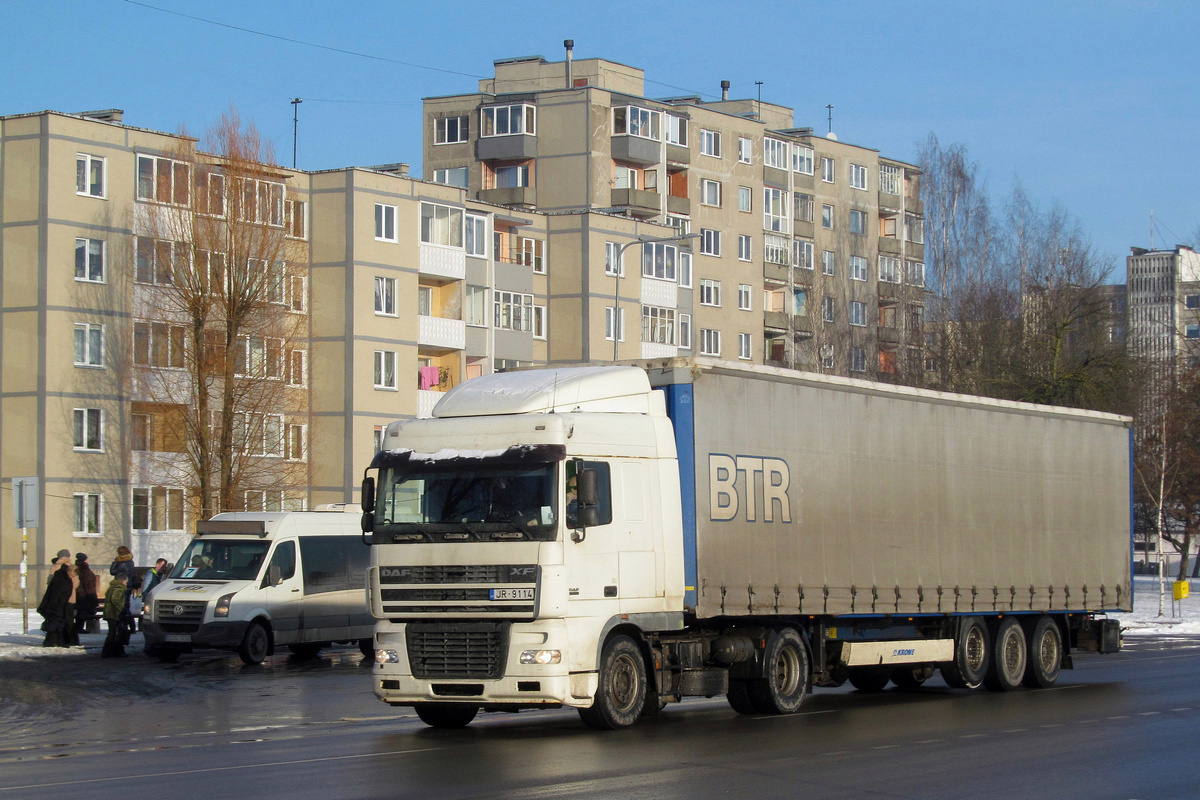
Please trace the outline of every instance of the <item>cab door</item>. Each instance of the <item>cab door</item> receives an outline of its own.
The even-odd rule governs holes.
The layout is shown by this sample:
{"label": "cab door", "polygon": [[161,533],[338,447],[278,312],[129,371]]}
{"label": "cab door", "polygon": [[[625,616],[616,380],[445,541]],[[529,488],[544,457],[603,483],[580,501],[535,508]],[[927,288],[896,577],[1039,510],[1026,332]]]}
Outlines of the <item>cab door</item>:
{"label": "cab door", "polygon": [[265,604],[271,619],[276,644],[288,644],[298,642],[302,625],[303,591],[301,572],[298,568],[296,540],[284,540],[277,543],[269,562],[261,584]]}

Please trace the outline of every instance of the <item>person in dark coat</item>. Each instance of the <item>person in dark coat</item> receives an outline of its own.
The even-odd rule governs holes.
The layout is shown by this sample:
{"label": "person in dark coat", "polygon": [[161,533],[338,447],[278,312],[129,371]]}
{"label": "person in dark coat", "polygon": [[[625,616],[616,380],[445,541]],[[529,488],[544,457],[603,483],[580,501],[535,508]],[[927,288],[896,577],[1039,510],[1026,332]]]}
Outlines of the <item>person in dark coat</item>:
{"label": "person in dark coat", "polygon": [[76,554],[75,563],[77,572],[80,579],[80,586],[77,593],[76,610],[76,633],[85,633],[88,625],[97,615],[99,600],[100,580],[98,575],[89,567],[87,554],[81,552]]}
{"label": "person in dark coat", "polygon": [[65,625],[70,624],[67,620],[67,606],[74,589],[71,578],[66,568],[71,554],[68,550],[60,550],[52,565],[54,569],[52,573],[45,593],[37,608],[38,613],[44,617],[42,628],[46,633],[43,647],[66,646]]}
{"label": "person in dark coat", "polygon": [[140,581],[137,581],[136,569],[134,563],[134,559],[128,547],[122,545],[117,548],[117,555],[110,567],[110,574],[115,577],[124,576],[126,585],[125,598],[122,613],[122,645],[127,644],[134,622],[130,613],[130,606],[129,599],[134,589],[140,587]]}
{"label": "person in dark coat", "polygon": [[126,574],[122,573],[114,576],[106,592],[103,610],[103,617],[108,627],[108,632],[101,654],[103,658],[125,656],[124,645],[125,634],[123,628],[127,586]]}

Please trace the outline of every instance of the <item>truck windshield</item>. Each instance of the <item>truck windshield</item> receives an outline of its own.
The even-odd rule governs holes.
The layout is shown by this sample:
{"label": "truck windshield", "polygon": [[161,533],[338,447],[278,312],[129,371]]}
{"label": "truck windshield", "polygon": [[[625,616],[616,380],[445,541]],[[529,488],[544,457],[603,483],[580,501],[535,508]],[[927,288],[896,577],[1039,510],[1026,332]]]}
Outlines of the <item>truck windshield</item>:
{"label": "truck windshield", "polygon": [[258,540],[216,540],[204,538],[197,538],[191,542],[168,577],[188,579],[252,580],[257,578],[262,563],[269,546],[269,542]]}
{"label": "truck windshield", "polygon": [[556,464],[466,463],[459,461],[443,466],[434,461],[380,468],[374,535],[375,543],[435,541],[553,540],[556,535],[555,490]]}

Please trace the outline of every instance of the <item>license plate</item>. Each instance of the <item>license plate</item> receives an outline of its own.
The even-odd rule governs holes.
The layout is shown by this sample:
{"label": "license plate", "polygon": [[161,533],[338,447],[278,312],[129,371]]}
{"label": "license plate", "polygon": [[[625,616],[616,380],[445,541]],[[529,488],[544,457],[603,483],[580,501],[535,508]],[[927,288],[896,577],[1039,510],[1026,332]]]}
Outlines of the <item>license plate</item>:
{"label": "license plate", "polygon": [[165,639],[167,642],[180,643],[190,643],[192,637],[188,634],[166,634]]}
{"label": "license plate", "polygon": [[534,587],[526,588],[502,588],[490,590],[490,600],[530,600],[534,599]]}

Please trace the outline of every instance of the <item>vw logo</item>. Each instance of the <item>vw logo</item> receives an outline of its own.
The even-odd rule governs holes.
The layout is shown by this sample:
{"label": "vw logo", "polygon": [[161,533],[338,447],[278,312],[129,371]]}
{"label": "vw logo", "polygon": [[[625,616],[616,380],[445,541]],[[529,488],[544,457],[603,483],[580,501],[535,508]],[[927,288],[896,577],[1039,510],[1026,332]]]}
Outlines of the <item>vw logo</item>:
{"label": "vw logo", "polygon": [[180,604],[178,604],[173,607],[173,614],[176,616],[180,616],[184,614],[184,607]]}

